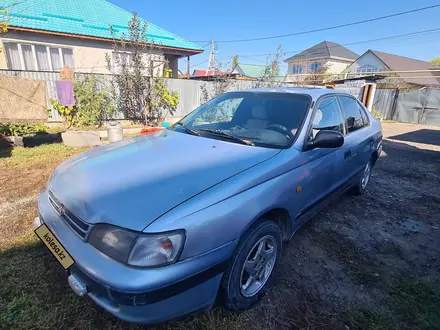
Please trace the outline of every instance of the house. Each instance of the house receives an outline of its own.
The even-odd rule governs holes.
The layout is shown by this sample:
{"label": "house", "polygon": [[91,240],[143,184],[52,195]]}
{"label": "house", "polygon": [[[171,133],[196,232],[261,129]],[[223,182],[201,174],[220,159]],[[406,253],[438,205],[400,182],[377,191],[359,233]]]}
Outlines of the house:
{"label": "house", "polygon": [[237,74],[238,74],[241,79],[250,80],[257,79],[261,77],[264,73],[266,67],[262,65],[248,64],[243,64],[239,63],[235,68],[233,72]]}
{"label": "house", "polygon": [[[263,77],[265,73],[266,66],[262,65],[246,64],[237,64],[237,65],[232,72],[220,71],[215,71],[215,73],[208,71],[207,75],[205,70],[195,69],[189,79],[204,80],[211,80],[215,79],[215,76],[228,75],[231,79],[244,80],[255,80]],[[281,76],[275,77],[275,80],[282,81],[284,80],[284,76],[279,75]]]}
{"label": "house", "polygon": [[[431,63],[411,58],[406,57],[373,50],[368,50],[358,58],[343,72],[345,77],[355,77],[365,75],[370,75],[373,73],[377,73],[382,71],[386,72],[395,71],[394,76],[398,76],[400,81],[405,82],[409,87],[432,86],[440,86],[439,72],[432,72],[426,71],[434,69],[434,67]],[[391,82],[397,82],[397,79],[387,79]],[[416,72],[407,72],[409,71],[418,71]]]}
{"label": "house", "polygon": [[302,76],[299,75],[304,74],[308,74],[316,72],[322,68],[325,69],[325,73],[332,74],[336,74],[340,73],[350,65],[358,56],[357,54],[339,44],[328,41],[323,41],[291,57],[287,58],[284,62],[288,63],[287,81],[300,81]]}
{"label": "house", "polygon": [[[0,35],[0,47],[4,50],[0,55],[0,69],[36,71],[59,71],[66,63],[76,72],[109,73],[106,64],[106,54],[110,55],[114,66],[120,61],[115,61],[116,56],[125,61],[130,61],[130,52],[113,52],[113,42],[110,25],[116,35],[128,34],[128,24],[133,14],[104,0],[79,0],[75,1],[67,0],[27,0],[23,1],[9,0],[3,0],[0,7],[6,8],[8,17],[0,20],[8,19],[8,32]],[[153,47],[145,52],[149,57],[148,65],[152,65],[159,74],[164,68],[163,64],[167,61],[173,78],[178,76],[178,59],[201,53],[204,49],[147,21],[147,38],[152,41]]]}
{"label": "house", "polygon": [[[260,78],[261,78],[265,75],[265,71],[267,67],[267,66],[264,65],[246,64],[239,63],[235,68],[233,72],[233,74],[237,74],[237,79],[244,80],[254,80]],[[284,75],[283,77],[280,72],[279,77],[275,77],[275,80],[279,81],[283,81],[284,79]]]}
{"label": "house", "polygon": [[208,70],[198,69],[194,69],[191,77],[196,77],[213,76],[217,76],[230,74],[227,72],[215,71],[213,72]]}

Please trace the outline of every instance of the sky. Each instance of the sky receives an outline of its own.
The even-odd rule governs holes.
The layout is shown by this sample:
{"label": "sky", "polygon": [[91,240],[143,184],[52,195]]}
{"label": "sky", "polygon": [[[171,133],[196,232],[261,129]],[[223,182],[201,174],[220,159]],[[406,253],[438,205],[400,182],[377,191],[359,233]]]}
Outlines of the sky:
{"label": "sky", "polygon": [[[255,56],[260,54],[275,53],[278,45],[282,45],[286,58],[325,40],[345,44],[432,29],[440,28],[440,7],[378,21],[347,27],[295,36],[251,42],[224,43],[220,40],[245,39],[292,33],[353,22],[433,5],[440,3],[432,0],[371,0],[367,2],[355,2],[348,0],[325,1],[321,0],[309,1],[280,0],[276,1],[248,0],[223,0],[218,2],[197,0],[142,1],[136,0],[110,0],[110,2],[130,12],[136,12],[143,18],[183,38],[205,47],[205,53],[190,57],[191,69],[206,69],[210,49],[209,40],[217,40],[216,59],[223,62],[230,62],[233,55],[238,55],[240,63],[265,65],[267,55]],[[386,40],[369,42],[345,46],[360,55],[368,49],[372,49],[423,60],[429,60],[440,55],[440,31]],[[179,60],[179,70],[186,72],[186,61]],[[281,71],[286,72],[288,66],[284,63]]]}

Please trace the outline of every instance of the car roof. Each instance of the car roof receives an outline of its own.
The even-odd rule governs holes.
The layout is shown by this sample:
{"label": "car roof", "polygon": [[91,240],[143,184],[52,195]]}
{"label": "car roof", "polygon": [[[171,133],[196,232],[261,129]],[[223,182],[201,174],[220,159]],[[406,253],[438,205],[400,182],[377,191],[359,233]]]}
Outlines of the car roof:
{"label": "car roof", "polygon": [[310,95],[314,101],[320,97],[324,95],[331,94],[336,94],[334,93],[341,94],[350,95],[349,93],[343,90],[339,90],[324,88],[297,88],[288,87],[284,88],[257,88],[229,91],[232,92],[261,92],[282,93],[286,93],[303,94]]}

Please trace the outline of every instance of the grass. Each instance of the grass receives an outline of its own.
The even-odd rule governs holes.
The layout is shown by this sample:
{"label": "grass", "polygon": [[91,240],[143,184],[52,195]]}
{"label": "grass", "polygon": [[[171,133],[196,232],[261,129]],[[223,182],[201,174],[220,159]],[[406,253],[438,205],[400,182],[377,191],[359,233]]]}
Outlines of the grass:
{"label": "grass", "polygon": [[414,329],[440,329],[440,292],[432,284],[413,277],[407,277],[395,281],[391,286],[389,303],[391,308],[399,319]]}
{"label": "grass", "polygon": [[10,157],[4,157],[5,164],[11,166],[21,168],[25,168],[41,166],[49,167],[50,166],[61,162],[71,156],[87,150],[89,148],[76,148],[68,147],[61,143],[55,143],[53,144],[47,144],[32,148],[17,147],[13,149]]}
{"label": "grass", "polygon": [[418,329],[431,330],[440,329],[440,291],[431,284],[415,277],[403,277],[391,281],[388,286],[388,297],[383,308],[374,310],[371,310],[357,306],[350,306],[345,313],[344,317],[350,328],[370,330],[401,329]]}

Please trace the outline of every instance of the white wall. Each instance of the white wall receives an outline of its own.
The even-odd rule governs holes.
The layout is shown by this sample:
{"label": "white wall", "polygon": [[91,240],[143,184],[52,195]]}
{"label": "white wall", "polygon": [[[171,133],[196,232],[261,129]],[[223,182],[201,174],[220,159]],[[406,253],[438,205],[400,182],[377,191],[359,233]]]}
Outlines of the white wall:
{"label": "white wall", "polygon": [[[106,64],[105,58],[106,54],[112,55],[113,46],[111,42],[59,36],[34,33],[13,31],[1,35],[0,42],[0,48],[4,48],[2,42],[6,41],[47,45],[68,48],[72,48],[75,66],[75,72],[86,73],[109,73]],[[148,53],[153,55],[153,64],[155,69],[155,73],[159,72],[163,72],[163,66],[160,66],[164,59],[164,52],[161,50],[148,50]],[[0,55],[0,69],[7,69],[6,56],[4,51]],[[176,65],[173,60],[172,66]]]}
{"label": "white wall", "polygon": [[342,61],[330,60],[326,62],[328,63],[327,64],[328,70],[326,71],[330,74],[338,74],[345,70],[350,64],[351,62]]}
{"label": "white wall", "polygon": [[353,73],[357,72],[357,69],[366,65],[369,65],[377,68],[377,71],[385,70],[389,70],[388,69],[384,63],[376,56],[370,52],[366,51],[368,52],[365,53],[354,62],[350,65],[347,68],[344,72],[349,73]]}

